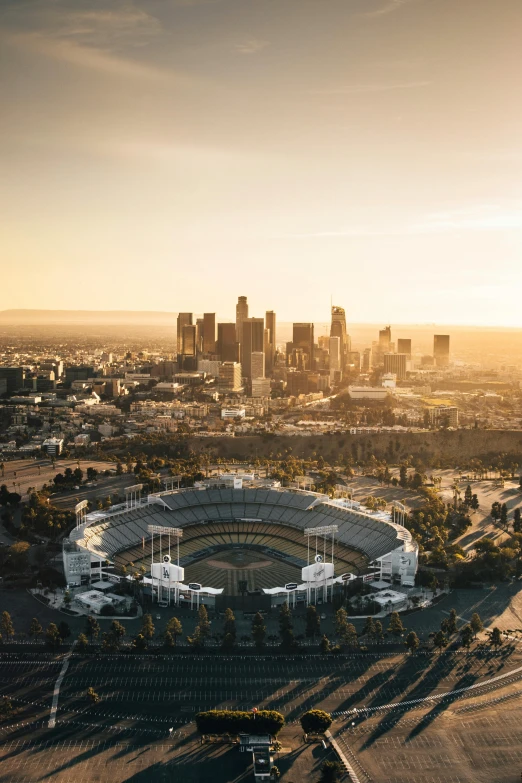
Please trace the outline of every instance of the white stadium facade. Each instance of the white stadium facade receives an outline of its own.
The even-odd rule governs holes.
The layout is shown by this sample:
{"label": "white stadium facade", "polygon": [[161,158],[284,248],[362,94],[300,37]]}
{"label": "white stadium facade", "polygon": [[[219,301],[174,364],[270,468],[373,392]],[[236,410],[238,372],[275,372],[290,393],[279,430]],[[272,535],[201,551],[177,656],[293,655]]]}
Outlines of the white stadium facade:
{"label": "white stadium facade", "polygon": [[408,530],[386,513],[369,511],[351,500],[335,499],[307,490],[280,487],[277,482],[257,481],[251,476],[230,479],[227,475],[189,489],[171,489],[140,498],[139,486],[130,488],[126,504],[87,514],[83,503],[77,509],[77,526],[64,543],[63,558],[65,577],[69,587],[86,586],[103,577],[116,581],[126,576],[129,580],[140,568],[144,590],[162,605],[220,606],[241,594],[243,602],[251,595],[256,605],[273,606],[288,601],[292,604],[329,602],[335,594],[344,590],[347,582],[359,578],[409,586],[413,586],[418,562],[418,549]]}

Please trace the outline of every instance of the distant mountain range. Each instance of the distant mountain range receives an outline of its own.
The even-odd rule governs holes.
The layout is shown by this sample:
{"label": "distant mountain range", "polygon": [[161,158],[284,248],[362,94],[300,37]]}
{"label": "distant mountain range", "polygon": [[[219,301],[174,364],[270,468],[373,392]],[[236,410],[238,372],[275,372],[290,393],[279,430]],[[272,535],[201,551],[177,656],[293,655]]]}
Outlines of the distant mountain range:
{"label": "distant mountain range", "polygon": [[12,309],[0,311],[0,325],[36,325],[69,324],[114,325],[172,325],[176,323],[177,313],[146,311],[100,311],[78,310],[57,310]]}

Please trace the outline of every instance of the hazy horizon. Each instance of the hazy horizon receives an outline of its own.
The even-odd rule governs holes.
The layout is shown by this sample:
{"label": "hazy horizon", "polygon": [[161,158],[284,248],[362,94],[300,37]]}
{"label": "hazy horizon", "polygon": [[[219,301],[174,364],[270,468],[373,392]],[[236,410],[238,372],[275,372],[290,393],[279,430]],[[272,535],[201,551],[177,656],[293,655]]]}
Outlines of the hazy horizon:
{"label": "hazy horizon", "polygon": [[273,308],[281,320],[327,321],[331,297],[346,310],[348,323],[428,323],[522,327],[518,298],[522,285],[522,177],[520,85],[522,16],[520,0],[328,0],[268,0],[247,3],[242,0],[115,0],[110,5],[94,0],[5,0],[0,6],[2,121],[0,132],[3,305],[11,308],[56,306],[103,310],[216,311],[233,318],[237,295],[247,293],[252,316]]}

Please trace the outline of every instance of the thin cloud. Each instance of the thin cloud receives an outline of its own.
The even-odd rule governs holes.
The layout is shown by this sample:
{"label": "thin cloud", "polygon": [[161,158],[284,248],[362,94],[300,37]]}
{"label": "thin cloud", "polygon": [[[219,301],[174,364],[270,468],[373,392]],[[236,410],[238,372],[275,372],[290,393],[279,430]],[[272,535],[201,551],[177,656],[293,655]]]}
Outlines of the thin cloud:
{"label": "thin cloud", "polygon": [[171,72],[131,60],[94,47],[81,45],[72,40],[50,38],[37,33],[10,35],[7,40],[20,48],[24,49],[32,54],[36,53],[57,61],[96,71],[115,76],[130,77],[173,79],[173,74]]}
{"label": "thin cloud", "polygon": [[375,10],[362,13],[361,15],[370,18],[376,18],[387,15],[399,10],[404,6],[416,1],[414,0],[391,0],[379,8],[375,9]]}
{"label": "thin cloud", "polygon": [[309,94],[332,95],[352,95],[370,93],[374,93],[390,91],[417,88],[428,86],[433,83],[430,81],[419,81],[414,81],[398,83],[357,84],[348,85],[324,90],[309,91]]}
{"label": "thin cloud", "polygon": [[242,55],[250,55],[255,54],[263,50],[269,46],[271,43],[265,40],[251,39],[235,45],[235,50]]}
{"label": "thin cloud", "polygon": [[506,208],[496,205],[484,205],[474,208],[428,214],[421,220],[409,223],[398,223],[386,225],[362,225],[350,226],[336,230],[330,230],[291,235],[286,238],[305,239],[352,238],[368,238],[397,236],[401,237],[440,234],[455,232],[481,232],[511,230],[522,230],[522,203],[517,203]]}

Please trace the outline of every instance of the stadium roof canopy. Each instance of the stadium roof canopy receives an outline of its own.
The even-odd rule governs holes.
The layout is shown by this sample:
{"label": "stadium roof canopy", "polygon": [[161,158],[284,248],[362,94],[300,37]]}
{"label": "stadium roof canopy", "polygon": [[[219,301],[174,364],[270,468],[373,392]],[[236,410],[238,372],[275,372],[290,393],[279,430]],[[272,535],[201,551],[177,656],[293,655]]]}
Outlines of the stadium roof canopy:
{"label": "stadium roof canopy", "polygon": [[147,527],[151,524],[179,528],[211,522],[230,521],[267,522],[292,527],[298,530],[334,525],[338,526],[336,539],[364,555],[372,561],[411,541],[411,534],[405,529],[369,512],[338,505],[315,493],[302,490],[249,488],[245,489],[197,489],[175,490],[150,496],[147,503],[131,509],[108,512],[102,519],[99,511],[71,533],[70,539],[102,558],[111,558],[117,553],[137,545],[151,537]]}

